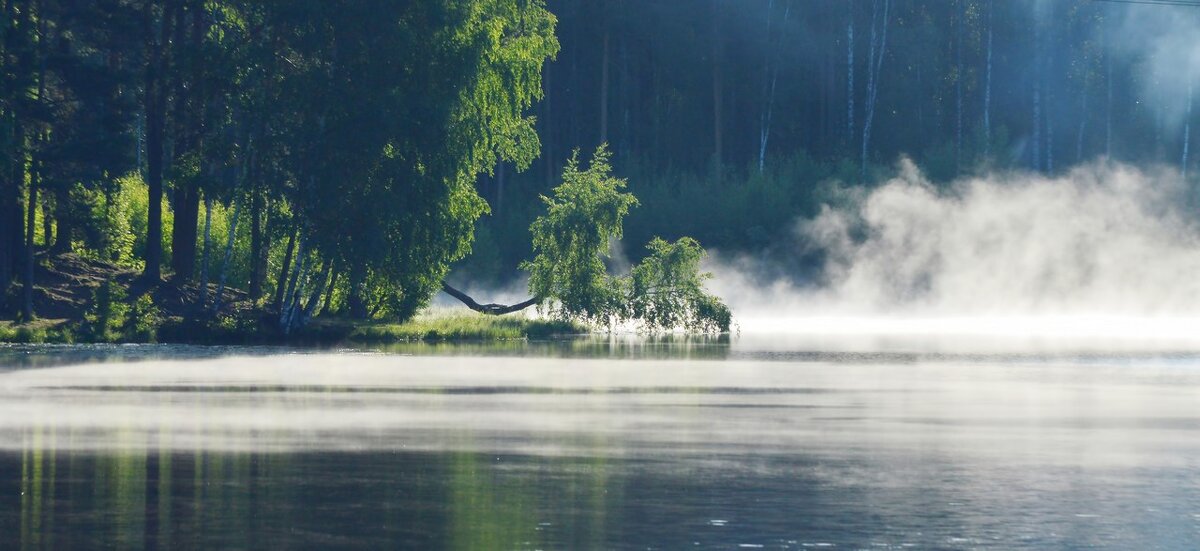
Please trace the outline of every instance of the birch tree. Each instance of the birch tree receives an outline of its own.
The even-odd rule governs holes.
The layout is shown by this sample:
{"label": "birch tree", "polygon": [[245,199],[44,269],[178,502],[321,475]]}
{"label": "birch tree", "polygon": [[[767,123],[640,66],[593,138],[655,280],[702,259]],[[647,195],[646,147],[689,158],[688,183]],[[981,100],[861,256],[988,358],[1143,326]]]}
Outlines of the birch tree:
{"label": "birch tree", "polygon": [[[766,41],[767,45],[764,66],[764,104],[760,119],[760,130],[758,154],[758,169],[760,174],[764,171],[766,150],[769,139],[776,89],[780,68],[780,56],[778,52],[782,46],[782,31],[780,35],[779,43],[772,47],[771,36],[773,0],[768,0],[766,32]],[[783,25],[787,23],[791,7],[791,0],[786,0],[783,18]]]}
{"label": "birch tree", "polygon": [[876,107],[880,73],[886,48],[890,4],[890,0],[875,0],[873,8],[868,65],[867,97],[862,137],[861,162],[861,177],[865,180],[867,172],[869,147],[873,121]]}
{"label": "birch tree", "polygon": [[993,44],[993,24],[994,0],[988,0],[986,55],[985,82],[983,116],[984,137],[985,141],[984,146],[986,156],[990,156],[991,150],[992,135],[991,128],[991,104],[992,82]]}

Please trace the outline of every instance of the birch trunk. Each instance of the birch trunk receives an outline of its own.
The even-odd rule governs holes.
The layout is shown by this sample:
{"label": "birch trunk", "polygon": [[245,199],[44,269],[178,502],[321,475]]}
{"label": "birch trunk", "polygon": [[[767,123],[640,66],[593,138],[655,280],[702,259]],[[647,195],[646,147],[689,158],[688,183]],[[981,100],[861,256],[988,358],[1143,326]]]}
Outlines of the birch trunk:
{"label": "birch trunk", "polygon": [[1189,77],[1187,92],[1187,98],[1186,113],[1184,121],[1184,125],[1183,144],[1181,162],[1181,176],[1186,182],[1188,169],[1188,159],[1190,139],[1190,122],[1192,111],[1192,100],[1193,88],[1192,81]]}
{"label": "birch trunk", "polygon": [[280,321],[282,330],[285,334],[289,334],[292,328],[292,320],[294,312],[294,303],[299,292],[298,286],[298,282],[305,267],[307,258],[304,254],[306,242],[306,237],[299,241],[296,252],[295,269],[292,273],[288,285],[284,304],[280,314],[281,316]]}
{"label": "birch trunk", "polygon": [[990,156],[991,144],[991,126],[990,115],[992,80],[993,31],[993,25],[992,20],[994,8],[993,0],[989,0],[988,9],[985,84],[983,121],[985,144],[984,143],[985,155]]}
{"label": "birch trunk", "polygon": [[[1106,82],[1107,92],[1106,113],[1105,156],[1111,158],[1112,154],[1112,123],[1113,101],[1113,65],[1112,60],[1113,54],[1110,46],[1106,56],[1107,72]],[[1105,26],[1106,30],[1105,37],[1107,45],[1107,23]]]}
{"label": "birch trunk", "polygon": [[1040,27],[1035,20],[1034,61],[1034,70],[1032,104],[1032,133],[1030,162],[1032,170],[1041,172],[1041,137],[1040,133],[1041,121],[1041,92],[1040,87],[1041,75],[1040,58],[1041,52]]}
{"label": "birch trunk", "polygon": [[853,3],[848,1],[849,11],[849,20],[847,26],[847,130],[848,142],[852,142],[855,131],[855,115],[854,111],[855,101],[854,68],[854,22]]}
{"label": "birch trunk", "polygon": [[723,124],[722,117],[723,95],[723,80],[721,58],[721,46],[722,28],[718,0],[712,0],[713,35],[711,42],[712,86],[713,108],[714,172],[719,175],[723,157]]}
{"label": "birch trunk", "polygon": [[[774,64],[771,63],[772,51],[770,39],[771,19],[771,10],[773,2],[768,4],[767,34],[768,52],[766,57],[764,73],[766,77],[764,84],[765,106],[761,122],[758,161],[758,169],[760,174],[765,170],[765,154],[769,140],[773,111],[773,106],[781,62],[776,54]],[[783,21],[787,22],[790,12],[790,0],[785,5]],[[777,44],[775,49],[777,50],[781,44]]]}
{"label": "birch trunk", "polygon": [[1081,103],[1082,111],[1081,119],[1078,128],[1076,140],[1076,163],[1082,162],[1083,157],[1083,149],[1084,139],[1089,112],[1088,109],[1088,95],[1086,83],[1083,90]]}
{"label": "birch trunk", "polygon": [[290,272],[293,255],[295,250],[298,228],[294,228],[290,233],[288,243],[285,249],[285,254],[277,280],[275,292],[274,303],[276,310],[282,310],[288,276]]}
{"label": "birch trunk", "polygon": [[[867,101],[862,139],[861,176],[865,181],[867,172],[868,153],[873,120],[876,106],[879,81],[883,58],[886,50],[887,31],[890,5],[890,0],[876,0],[874,7],[872,18],[871,36],[868,71]],[[879,6],[881,2],[882,4],[881,30],[877,41],[877,21],[879,17]]]}
{"label": "birch trunk", "polygon": [[202,253],[201,279],[199,289],[199,300],[201,308],[206,308],[208,298],[209,262],[211,247],[211,234],[212,200],[210,194],[206,193],[204,198],[205,210],[205,217],[203,237],[204,241],[204,249]]}
{"label": "birch trunk", "polygon": [[232,259],[233,247],[235,242],[237,227],[240,216],[240,211],[242,203],[235,200],[232,223],[230,223],[229,230],[225,252],[217,290],[214,299],[213,312],[218,313],[221,307],[228,274],[229,266]]}
{"label": "birch trunk", "polygon": [[962,60],[963,38],[965,22],[965,9],[964,0],[957,0],[956,51],[956,75],[955,82],[956,104],[955,162],[955,173],[957,174],[961,171],[962,159],[963,131],[963,103],[962,84],[964,77],[963,72],[964,68]]}

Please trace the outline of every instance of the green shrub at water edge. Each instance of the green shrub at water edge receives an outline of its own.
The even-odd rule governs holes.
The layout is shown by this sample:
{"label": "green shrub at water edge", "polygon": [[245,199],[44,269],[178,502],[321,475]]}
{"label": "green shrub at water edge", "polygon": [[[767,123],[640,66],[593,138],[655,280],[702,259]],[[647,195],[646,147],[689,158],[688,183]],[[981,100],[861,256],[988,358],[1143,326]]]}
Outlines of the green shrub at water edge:
{"label": "green shrub at water edge", "polygon": [[160,311],[154,304],[151,297],[148,293],[142,295],[130,305],[127,316],[122,326],[126,338],[136,340],[140,342],[156,342],[158,329],[162,322],[162,317]]}
{"label": "green shrub at water edge", "polygon": [[125,290],[109,281],[105,281],[94,290],[91,303],[85,313],[82,328],[83,335],[90,340],[104,342],[112,342],[119,339],[121,329],[125,322],[128,306],[125,302],[126,295]]}

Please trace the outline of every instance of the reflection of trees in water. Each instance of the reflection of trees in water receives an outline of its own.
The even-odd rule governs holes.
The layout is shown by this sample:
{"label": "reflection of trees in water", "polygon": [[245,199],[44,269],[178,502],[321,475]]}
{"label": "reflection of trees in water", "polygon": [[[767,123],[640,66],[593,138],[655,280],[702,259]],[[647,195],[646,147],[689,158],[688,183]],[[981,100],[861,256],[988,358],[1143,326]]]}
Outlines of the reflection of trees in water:
{"label": "reflection of trees in water", "polygon": [[594,335],[546,340],[519,340],[478,343],[432,343],[418,342],[366,347],[365,349],[398,354],[431,355],[521,356],[526,357],[621,359],[692,359],[715,360],[728,358],[730,350],[730,337],[726,335],[713,336],[673,334],[655,336],[635,335]]}
{"label": "reflection of trees in water", "polygon": [[[352,348],[389,353],[427,355],[476,355],[585,358],[686,359],[725,359],[729,355],[730,335],[713,336],[676,334],[656,335],[605,335],[599,334],[542,340],[503,340],[484,342],[418,342],[375,345],[348,345]],[[81,364],[160,360],[212,359],[229,356],[264,356],[282,354],[332,352],[328,347],[226,346],[212,346],[161,344],[116,345],[110,344],[65,345],[41,344],[0,344],[0,373],[7,368],[39,368]]]}
{"label": "reflection of trees in water", "polygon": [[[20,496],[0,495],[0,547],[18,549],[111,547],[120,549],[219,548],[324,548],[341,546],[479,549],[550,547],[601,548],[609,538],[607,517],[624,492],[611,486],[606,458],[502,456],[467,453],[257,453],[171,452],[131,441],[125,451],[105,452],[55,450],[40,428],[30,430],[24,451],[0,455],[0,483],[20,488]],[[608,444],[602,435],[582,435],[594,447]],[[119,439],[137,438],[135,431],[120,433]],[[472,438],[458,433],[450,438]]]}

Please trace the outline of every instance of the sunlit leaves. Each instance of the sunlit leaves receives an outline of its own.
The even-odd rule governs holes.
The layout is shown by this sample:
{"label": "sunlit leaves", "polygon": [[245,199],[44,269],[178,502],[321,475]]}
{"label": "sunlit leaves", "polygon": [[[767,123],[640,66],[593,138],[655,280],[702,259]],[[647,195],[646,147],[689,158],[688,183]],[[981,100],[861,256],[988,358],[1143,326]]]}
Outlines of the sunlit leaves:
{"label": "sunlit leaves", "polygon": [[613,276],[607,272],[604,260],[608,255],[610,244],[621,237],[622,220],[638,202],[631,193],[625,192],[626,182],[611,175],[610,153],[601,145],[586,169],[580,169],[577,150],[569,159],[563,173],[563,183],[554,189],[552,197],[542,196],[547,211],[531,225],[535,258],[521,266],[530,273],[530,290],[557,317],[598,325],[627,322],[652,332],[680,329],[696,332],[722,332],[730,330],[731,314],[722,301],[704,291],[703,284],[712,275],[700,272],[699,264],[705,253],[698,241],[685,237],[671,244],[657,237],[648,244],[650,254],[631,270],[629,276]]}

